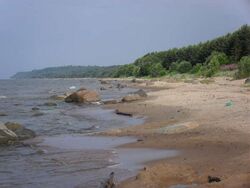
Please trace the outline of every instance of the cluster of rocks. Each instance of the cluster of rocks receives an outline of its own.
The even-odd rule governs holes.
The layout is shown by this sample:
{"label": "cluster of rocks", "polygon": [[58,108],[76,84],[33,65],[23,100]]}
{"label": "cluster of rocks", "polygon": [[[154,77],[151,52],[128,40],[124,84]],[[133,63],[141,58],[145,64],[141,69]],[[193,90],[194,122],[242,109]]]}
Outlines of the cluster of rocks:
{"label": "cluster of rocks", "polygon": [[[70,103],[82,103],[87,104],[99,102],[101,101],[100,96],[96,91],[88,90],[84,88],[82,88],[74,92],[65,98],[65,102]],[[143,90],[141,89],[137,91],[129,94],[128,95],[123,97],[120,101],[113,99],[109,100],[105,100],[100,103],[105,104],[115,104],[119,102],[131,102],[143,99],[147,97],[147,93]]]}
{"label": "cluster of rocks", "polygon": [[18,123],[8,122],[4,124],[0,122],[0,145],[6,145],[17,142],[21,140],[23,140],[35,137],[35,132],[31,130],[26,128]]}

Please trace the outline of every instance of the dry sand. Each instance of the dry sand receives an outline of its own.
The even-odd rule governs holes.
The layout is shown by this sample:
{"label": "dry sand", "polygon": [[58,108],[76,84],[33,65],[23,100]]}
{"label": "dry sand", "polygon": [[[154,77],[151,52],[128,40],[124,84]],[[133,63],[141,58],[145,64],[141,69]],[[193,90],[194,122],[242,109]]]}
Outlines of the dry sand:
{"label": "dry sand", "polygon": [[[190,185],[190,187],[216,187],[237,188],[239,187],[250,188],[250,87],[244,87],[244,80],[231,81],[227,78],[216,78],[214,82],[208,84],[202,83],[198,80],[194,80],[182,82],[171,82],[167,80],[148,82],[150,81],[135,84],[136,87],[153,88],[156,90],[149,92],[149,99],[131,103],[123,103],[106,106],[109,108],[117,108],[121,111],[132,113],[138,116],[146,116],[147,118],[144,124],[132,127],[112,130],[103,134],[116,136],[131,135],[136,136],[142,140],[122,147],[144,147],[173,149],[177,149],[182,152],[179,156],[145,164],[146,168],[140,171],[138,175],[133,178],[121,183],[118,187],[125,188],[138,188],[142,187],[147,188],[159,188],[164,187],[179,188],[174,185]],[[214,183],[208,183],[208,175],[219,177],[222,182]]]}

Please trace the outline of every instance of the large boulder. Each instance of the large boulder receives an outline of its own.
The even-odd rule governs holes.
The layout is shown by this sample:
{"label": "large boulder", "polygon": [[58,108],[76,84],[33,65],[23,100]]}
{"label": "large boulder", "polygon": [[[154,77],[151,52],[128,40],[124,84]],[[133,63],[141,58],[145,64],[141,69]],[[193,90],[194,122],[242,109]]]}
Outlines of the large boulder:
{"label": "large boulder", "polygon": [[148,96],[147,95],[147,93],[143,90],[141,89],[139,90],[124,97],[123,97],[121,101],[124,102],[131,102],[143,99]]}
{"label": "large boulder", "polygon": [[67,97],[65,98],[65,102],[72,103],[70,102],[81,103],[88,103],[100,101],[100,98],[98,93],[94,91],[83,89],[81,89],[73,93]]}
{"label": "large boulder", "polygon": [[140,95],[136,94],[130,94],[128,95],[124,97],[123,97],[121,101],[124,102],[131,102],[136,101],[142,99],[142,97]]}
{"label": "large boulder", "polygon": [[35,134],[32,130],[28,129],[27,129],[21,125],[17,123],[13,123],[9,122],[4,124],[2,123],[0,123],[0,145],[7,144],[21,140],[22,140],[35,137]]}
{"label": "large boulder", "polygon": [[5,126],[10,130],[14,132],[17,136],[19,140],[22,140],[32,138],[36,136],[35,132],[31,130],[26,128],[20,124],[11,122],[7,122],[6,124],[5,122]]}

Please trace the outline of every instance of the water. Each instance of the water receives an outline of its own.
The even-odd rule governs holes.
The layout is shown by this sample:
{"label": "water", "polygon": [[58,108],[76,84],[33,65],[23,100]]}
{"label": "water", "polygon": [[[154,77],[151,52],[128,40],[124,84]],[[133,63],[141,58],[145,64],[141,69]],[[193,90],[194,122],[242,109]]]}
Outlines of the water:
{"label": "water", "polygon": [[[143,168],[143,162],[176,155],[176,151],[143,149],[131,149],[117,148],[118,145],[136,141],[136,138],[124,137],[120,138],[106,137],[98,137],[86,136],[86,134],[119,127],[130,126],[142,123],[144,119],[136,118],[130,118],[116,115],[113,110],[104,110],[101,106],[95,105],[82,105],[68,104],[61,101],[56,101],[57,106],[48,107],[43,104],[51,101],[50,96],[56,94],[60,95],[66,92],[71,92],[81,87],[97,90],[101,95],[101,99],[117,99],[136,89],[126,88],[119,90],[115,87],[116,81],[112,81],[113,88],[108,90],[98,91],[101,86],[98,80],[94,79],[46,79],[40,80],[0,80],[0,112],[9,115],[0,117],[0,122],[8,122],[6,121],[18,122],[35,131],[38,136],[34,139],[26,141],[30,146],[0,147],[0,187],[19,187],[23,188],[36,187],[89,187],[99,187],[101,181],[108,177],[109,173],[114,171],[118,181],[123,180],[134,175],[138,169]],[[33,107],[39,107],[39,112],[44,115],[34,116]]]}

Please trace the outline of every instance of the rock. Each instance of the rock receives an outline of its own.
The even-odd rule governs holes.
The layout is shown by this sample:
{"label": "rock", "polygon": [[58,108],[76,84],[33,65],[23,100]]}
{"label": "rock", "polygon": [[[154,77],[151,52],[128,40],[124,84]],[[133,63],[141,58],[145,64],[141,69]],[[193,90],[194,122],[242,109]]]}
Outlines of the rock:
{"label": "rock", "polygon": [[135,78],[131,80],[132,83],[136,83],[137,80]]}
{"label": "rock", "polygon": [[33,111],[37,111],[41,109],[37,107],[33,107],[32,110]]}
{"label": "rock", "polygon": [[104,105],[105,104],[117,104],[119,102],[117,100],[113,99],[109,100],[106,100],[102,101]]}
{"label": "rock", "polygon": [[250,78],[248,78],[245,80],[245,84],[250,84]]}
{"label": "rock", "polygon": [[121,115],[128,116],[132,117],[134,115],[132,113],[124,112],[121,111],[117,109],[116,108],[115,112],[117,115]]}
{"label": "rock", "polygon": [[108,82],[104,80],[99,80],[101,84],[108,84]]}
{"label": "rock", "polygon": [[50,99],[55,100],[63,100],[68,96],[66,95],[52,95],[50,98]]}
{"label": "rock", "polygon": [[208,183],[219,182],[221,181],[221,179],[217,177],[209,176],[208,177]]}
{"label": "rock", "polygon": [[115,188],[116,187],[115,182],[114,172],[111,172],[108,179],[100,186],[103,188]]}
{"label": "rock", "polygon": [[17,136],[19,140],[22,140],[32,138],[36,136],[35,132],[29,129],[28,129],[21,125],[17,123],[10,122],[7,122],[6,124],[5,122],[5,126],[10,130],[14,132]]}
{"label": "rock", "polygon": [[130,94],[128,95],[124,97],[123,97],[121,101],[124,102],[131,102],[136,101],[142,99],[142,97],[140,95],[136,94]]}
{"label": "rock", "polygon": [[31,116],[35,117],[44,115],[44,113],[43,112],[39,112],[37,111]]}
{"label": "rock", "polygon": [[67,97],[65,98],[65,102],[72,103],[70,102],[81,103],[88,103],[100,101],[100,98],[97,92],[89,90],[80,90],[80,91],[78,90]]}
{"label": "rock", "polygon": [[81,88],[77,90],[77,92],[79,91],[88,90],[86,88],[82,87]]}
{"label": "rock", "polygon": [[127,85],[124,85],[120,83],[118,83],[116,87],[119,89],[121,89],[127,87]]}
{"label": "rock", "polygon": [[108,90],[104,87],[100,87],[100,90]]}
{"label": "rock", "polygon": [[11,142],[12,141],[16,141],[18,138],[16,134],[5,126],[4,124],[0,123],[0,145],[5,144],[7,144]]}
{"label": "rock", "polygon": [[139,90],[133,93],[133,94],[137,94],[141,97],[147,97],[147,93],[142,89],[139,89]]}
{"label": "rock", "polygon": [[47,102],[43,104],[46,106],[57,106],[57,104],[53,102]]}
{"label": "rock", "polygon": [[6,113],[0,112],[0,116],[8,116]]}

